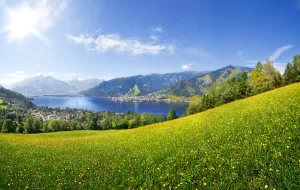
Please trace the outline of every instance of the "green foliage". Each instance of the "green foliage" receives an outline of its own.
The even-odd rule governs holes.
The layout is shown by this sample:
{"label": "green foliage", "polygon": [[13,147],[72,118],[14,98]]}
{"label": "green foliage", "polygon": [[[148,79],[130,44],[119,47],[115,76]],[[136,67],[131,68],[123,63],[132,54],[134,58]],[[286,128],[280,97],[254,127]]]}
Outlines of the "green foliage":
{"label": "green foliage", "polygon": [[237,100],[245,98],[249,96],[251,91],[251,87],[249,82],[247,72],[243,72],[239,78],[235,78],[235,77],[228,79],[223,83],[213,85],[208,89],[206,94],[202,97],[198,96],[193,96],[191,100],[188,108],[186,114],[189,115],[193,114],[212,108],[231,102]]}
{"label": "green foliage", "polygon": [[212,189],[266,189],[298,189],[300,171],[299,167],[300,149],[300,101],[300,83],[235,102],[191,116],[171,121],[130,130],[92,131],[77,131],[30,135],[0,134],[0,169],[0,189],[54,189]]}
{"label": "green foliage", "polygon": [[2,108],[11,109],[18,111],[22,111],[30,108],[34,108],[35,107],[33,103],[28,99],[22,95],[18,93],[8,90],[0,86],[0,99],[3,101],[0,103],[0,107]]}
{"label": "green foliage", "polygon": [[171,109],[168,114],[167,120],[173,120],[178,118],[178,117],[174,109]]}
{"label": "green foliage", "polygon": [[280,87],[283,83],[283,80],[281,75],[274,67],[272,62],[268,60],[267,61],[264,65],[260,62],[258,62],[256,67],[250,74],[250,79],[252,88],[252,92],[253,94],[257,94]]}
{"label": "green foliage", "polygon": [[1,132],[4,133],[12,133],[16,130],[14,130],[14,126],[13,122],[9,119],[6,119],[3,121],[2,128]]}
{"label": "green foliage", "polygon": [[203,108],[201,106],[201,97],[199,96],[193,96],[190,101],[189,104],[189,108],[188,106],[187,110],[186,114],[188,115],[191,115],[199,112],[203,110]]}
{"label": "green foliage", "polygon": [[300,55],[296,55],[292,63],[288,63],[285,70],[284,76],[285,84],[289,84],[297,82],[300,82]]}

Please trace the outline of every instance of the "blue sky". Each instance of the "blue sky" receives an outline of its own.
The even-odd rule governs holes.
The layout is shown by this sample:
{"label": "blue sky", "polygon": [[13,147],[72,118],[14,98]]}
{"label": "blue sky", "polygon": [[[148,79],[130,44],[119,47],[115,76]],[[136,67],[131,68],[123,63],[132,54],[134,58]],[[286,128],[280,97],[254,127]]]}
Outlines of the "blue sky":
{"label": "blue sky", "polygon": [[252,66],[259,60],[271,59],[279,70],[283,71],[286,63],[292,60],[293,56],[300,52],[300,0],[186,0],[63,0],[0,0],[0,84],[8,84],[30,77],[38,75],[51,75],[63,81],[75,77],[80,79],[94,77],[106,79],[140,74],[178,72],[185,70],[213,70],[229,65]]}

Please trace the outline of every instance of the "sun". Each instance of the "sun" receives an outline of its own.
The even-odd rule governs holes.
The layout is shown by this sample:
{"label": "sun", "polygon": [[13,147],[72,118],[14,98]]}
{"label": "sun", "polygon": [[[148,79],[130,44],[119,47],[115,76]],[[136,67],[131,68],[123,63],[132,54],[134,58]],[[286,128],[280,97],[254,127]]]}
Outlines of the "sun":
{"label": "sun", "polygon": [[37,14],[36,10],[32,9],[28,6],[27,5],[23,5],[16,9],[7,9],[8,17],[8,23],[5,28],[5,29],[8,33],[8,38],[11,42],[12,41],[16,40],[21,41],[25,38],[31,35],[33,35],[37,36],[41,38],[43,37],[41,33],[39,32],[37,28],[39,23],[39,14]]}

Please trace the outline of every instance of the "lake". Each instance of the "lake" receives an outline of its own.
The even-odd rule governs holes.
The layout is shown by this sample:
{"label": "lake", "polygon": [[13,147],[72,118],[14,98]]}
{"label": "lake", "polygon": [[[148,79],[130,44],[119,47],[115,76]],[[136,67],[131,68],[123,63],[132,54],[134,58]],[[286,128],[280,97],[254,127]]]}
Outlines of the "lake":
{"label": "lake", "polygon": [[45,106],[53,108],[71,108],[84,109],[94,111],[113,111],[118,113],[122,113],[127,111],[131,111],[139,113],[143,113],[145,112],[155,114],[163,114],[167,115],[170,109],[174,109],[179,116],[183,115],[188,107],[188,103],[184,102],[168,103],[170,102],[158,102],[154,101],[148,102],[116,102],[111,100],[107,98],[89,97],[64,97],[44,96],[39,97],[33,97],[33,103],[39,106]]}

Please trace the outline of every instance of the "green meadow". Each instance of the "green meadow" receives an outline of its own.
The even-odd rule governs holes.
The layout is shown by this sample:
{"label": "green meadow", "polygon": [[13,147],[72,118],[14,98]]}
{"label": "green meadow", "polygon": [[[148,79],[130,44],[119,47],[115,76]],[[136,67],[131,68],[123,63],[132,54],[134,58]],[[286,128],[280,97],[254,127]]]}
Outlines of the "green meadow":
{"label": "green meadow", "polygon": [[0,134],[0,189],[300,189],[300,82],[249,98],[228,104],[194,115],[166,122],[129,130],[113,131],[79,131],[29,135],[7,134]]}

